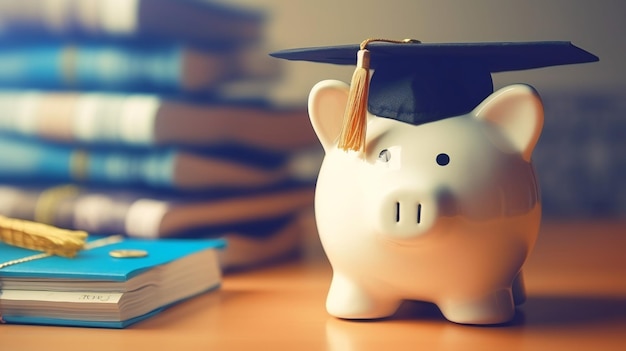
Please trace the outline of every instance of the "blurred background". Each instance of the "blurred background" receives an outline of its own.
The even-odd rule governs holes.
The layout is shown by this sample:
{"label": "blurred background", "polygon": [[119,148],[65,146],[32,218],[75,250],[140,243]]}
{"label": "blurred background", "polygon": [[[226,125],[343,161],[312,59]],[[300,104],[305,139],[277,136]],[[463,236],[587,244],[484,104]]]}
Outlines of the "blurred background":
{"label": "blurred background", "polygon": [[[359,43],[367,37],[397,38],[414,38],[426,42],[530,41],[555,40],[569,41],[599,57],[600,62],[493,75],[495,88],[518,82],[534,85],[544,99],[546,118],[543,134],[535,152],[534,158],[542,187],[545,215],[563,217],[626,216],[626,210],[626,44],[626,2],[618,0],[471,0],[438,0],[334,1],[236,0],[235,3],[265,9],[270,18],[267,25],[267,37],[273,50],[301,47]],[[309,89],[320,80],[332,78],[349,82],[352,68],[289,61],[283,79],[272,91],[276,100],[290,102],[305,101]]]}
{"label": "blurred background", "polygon": [[577,218],[626,217],[626,69],[626,2],[619,0],[388,0],[384,1],[328,0],[25,0],[0,2],[0,214],[103,234],[117,233],[150,238],[225,236],[231,243],[223,258],[223,268],[247,268],[299,253],[304,229],[314,229],[312,218],[313,191],[322,151],[309,123],[305,104],[311,87],[325,78],[349,81],[354,68],[302,62],[291,62],[270,58],[269,52],[299,47],[356,44],[369,37],[400,39],[409,38],[432,42],[569,41],[601,58],[599,62],[493,75],[495,89],[514,83],[527,83],[537,88],[545,104],[545,127],[533,156],[542,190],[545,218]]}

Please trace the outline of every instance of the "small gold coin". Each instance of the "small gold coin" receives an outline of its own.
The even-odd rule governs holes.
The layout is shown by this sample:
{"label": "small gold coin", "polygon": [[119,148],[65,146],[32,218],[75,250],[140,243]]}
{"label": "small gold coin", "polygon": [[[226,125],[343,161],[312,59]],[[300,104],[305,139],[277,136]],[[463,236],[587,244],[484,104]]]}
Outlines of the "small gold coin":
{"label": "small gold coin", "polygon": [[116,249],[118,250],[113,250],[109,252],[109,256],[116,258],[137,258],[146,257],[148,254],[148,252],[144,250],[132,249]]}

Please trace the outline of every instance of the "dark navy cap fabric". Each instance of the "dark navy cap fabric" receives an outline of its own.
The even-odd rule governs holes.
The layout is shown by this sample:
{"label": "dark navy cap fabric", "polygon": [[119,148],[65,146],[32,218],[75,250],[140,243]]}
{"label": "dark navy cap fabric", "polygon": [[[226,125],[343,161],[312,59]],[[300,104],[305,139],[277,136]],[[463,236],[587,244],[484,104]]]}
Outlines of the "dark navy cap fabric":
{"label": "dark navy cap fabric", "polygon": [[[492,73],[598,61],[598,57],[568,42],[496,42],[474,43],[431,43],[409,42],[400,43],[372,42],[367,45],[370,55],[370,68],[374,69],[371,79],[368,100],[368,111],[376,115],[391,118],[413,124],[419,124],[468,113],[493,92]],[[269,55],[279,58],[304,61],[345,65],[355,65],[360,44],[336,46],[294,49],[275,52]]]}

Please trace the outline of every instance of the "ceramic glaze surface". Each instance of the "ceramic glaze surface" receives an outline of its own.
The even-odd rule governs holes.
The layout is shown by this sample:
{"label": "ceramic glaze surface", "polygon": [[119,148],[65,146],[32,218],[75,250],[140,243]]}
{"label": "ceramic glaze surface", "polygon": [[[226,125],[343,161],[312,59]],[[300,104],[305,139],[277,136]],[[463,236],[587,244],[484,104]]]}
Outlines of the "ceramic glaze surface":
{"label": "ceramic glaze surface", "polygon": [[312,124],[326,153],[317,182],[315,205],[317,225],[324,249],[333,267],[333,277],[325,306],[332,316],[349,319],[368,319],[391,316],[404,299],[434,302],[448,320],[459,323],[476,324],[503,323],[513,318],[515,305],[524,301],[521,269],[536,240],[541,216],[540,196],[531,161],[531,155],[542,128],[543,110],[540,99],[534,89],[525,85],[513,85],[494,92],[470,113],[416,126],[368,114],[366,146],[364,153],[347,152],[336,147],[348,94],[348,86],[343,82],[329,80],[318,83],[309,95],[309,112]]}

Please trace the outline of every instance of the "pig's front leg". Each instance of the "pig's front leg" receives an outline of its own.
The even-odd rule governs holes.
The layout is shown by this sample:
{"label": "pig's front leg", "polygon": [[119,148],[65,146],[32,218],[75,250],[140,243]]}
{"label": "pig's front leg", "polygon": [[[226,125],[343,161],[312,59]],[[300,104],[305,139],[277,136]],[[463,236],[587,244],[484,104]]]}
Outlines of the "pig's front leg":
{"label": "pig's front leg", "polygon": [[350,319],[371,319],[387,317],[395,313],[401,302],[401,299],[388,296],[375,291],[369,290],[339,272],[335,272],[331,284],[326,303],[327,311],[332,315],[339,318]]}
{"label": "pig's front leg", "polygon": [[461,324],[497,324],[506,322],[512,319],[515,313],[514,302],[511,289],[500,289],[486,295],[474,297],[453,298],[437,304],[446,319]]}

